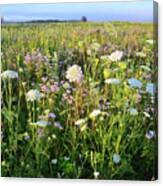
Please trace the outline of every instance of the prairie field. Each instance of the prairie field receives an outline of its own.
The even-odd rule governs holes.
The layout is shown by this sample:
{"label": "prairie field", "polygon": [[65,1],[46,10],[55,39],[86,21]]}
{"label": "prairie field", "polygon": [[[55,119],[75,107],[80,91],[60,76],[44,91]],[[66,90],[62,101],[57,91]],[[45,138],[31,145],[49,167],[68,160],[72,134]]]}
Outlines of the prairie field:
{"label": "prairie field", "polygon": [[5,177],[32,177],[63,178],[86,179],[153,180],[157,179],[157,59],[156,52],[157,44],[153,37],[153,24],[145,23],[111,22],[106,23],[80,22],[69,22],[65,23],[36,23],[2,24],[1,53],[1,150],[1,174]]}

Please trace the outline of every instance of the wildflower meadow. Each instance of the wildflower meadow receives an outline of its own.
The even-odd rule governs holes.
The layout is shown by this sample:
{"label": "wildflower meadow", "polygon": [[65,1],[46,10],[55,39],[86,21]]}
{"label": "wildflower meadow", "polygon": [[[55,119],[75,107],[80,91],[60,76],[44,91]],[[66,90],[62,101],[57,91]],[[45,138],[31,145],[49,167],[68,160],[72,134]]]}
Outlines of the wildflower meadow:
{"label": "wildflower meadow", "polygon": [[110,22],[105,23],[87,22],[69,22],[65,23],[34,23],[2,24],[1,55],[1,168],[2,176],[7,177],[71,178],[78,179],[98,179],[153,180],[157,179],[157,58],[156,54],[157,42],[154,38],[153,23],[146,23]]}

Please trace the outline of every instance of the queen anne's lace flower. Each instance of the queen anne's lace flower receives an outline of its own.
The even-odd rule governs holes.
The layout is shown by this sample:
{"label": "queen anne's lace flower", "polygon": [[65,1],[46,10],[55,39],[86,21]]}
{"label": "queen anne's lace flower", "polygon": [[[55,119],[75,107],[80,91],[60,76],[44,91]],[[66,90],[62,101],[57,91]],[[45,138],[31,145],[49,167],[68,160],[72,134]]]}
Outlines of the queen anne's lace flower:
{"label": "queen anne's lace flower", "polygon": [[109,59],[114,62],[119,61],[120,61],[123,55],[123,52],[122,51],[118,51],[118,50],[112,53],[112,54],[108,56]]}
{"label": "queen anne's lace flower", "polygon": [[18,72],[16,72],[11,70],[7,70],[5,71],[1,74],[1,78],[8,79],[6,78],[13,79],[17,79],[18,77]]}
{"label": "queen anne's lace flower", "polygon": [[72,65],[74,66],[69,67],[66,73],[66,78],[71,82],[75,82],[80,83],[83,79],[83,74],[80,66],[76,65]]}
{"label": "queen anne's lace flower", "polygon": [[33,101],[38,100],[43,96],[41,94],[38,90],[32,89],[29,91],[28,92],[26,96],[27,97],[27,101]]}

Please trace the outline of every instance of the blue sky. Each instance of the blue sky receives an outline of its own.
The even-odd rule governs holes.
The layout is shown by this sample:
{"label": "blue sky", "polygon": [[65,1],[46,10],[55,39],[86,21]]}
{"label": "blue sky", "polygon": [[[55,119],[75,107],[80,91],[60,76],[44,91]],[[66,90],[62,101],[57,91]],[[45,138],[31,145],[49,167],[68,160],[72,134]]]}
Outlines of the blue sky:
{"label": "blue sky", "polygon": [[21,4],[5,5],[1,5],[1,11],[3,16],[5,20],[10,21],[22,21],[42,19],[52,19],[69,20],[71,19],[76,20],[80,20],[82,16],[86,16],[89,21],[123,21],[146,22],[153,22],[153,0],[138,0],[140,1],[128,2],[117,2],[83,3],[64,3],[42,4]]}

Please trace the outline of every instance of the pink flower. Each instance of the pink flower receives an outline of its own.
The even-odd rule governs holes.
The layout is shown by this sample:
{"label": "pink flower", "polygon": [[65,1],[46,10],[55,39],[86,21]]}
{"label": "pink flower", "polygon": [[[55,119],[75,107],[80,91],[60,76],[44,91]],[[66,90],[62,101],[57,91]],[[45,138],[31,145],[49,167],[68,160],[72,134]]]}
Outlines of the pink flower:
{"label": "pink flower", "polygon": [[60,89],[59,88],[55,83],[53,86],[52,84],[50,88],[52,92],[56,92]]}
{"label": "pink flower", "polygon": [[49,86],[43,85],[42,84],[41,89],[43,92],[50,92],[50,89],[47,87]]}

